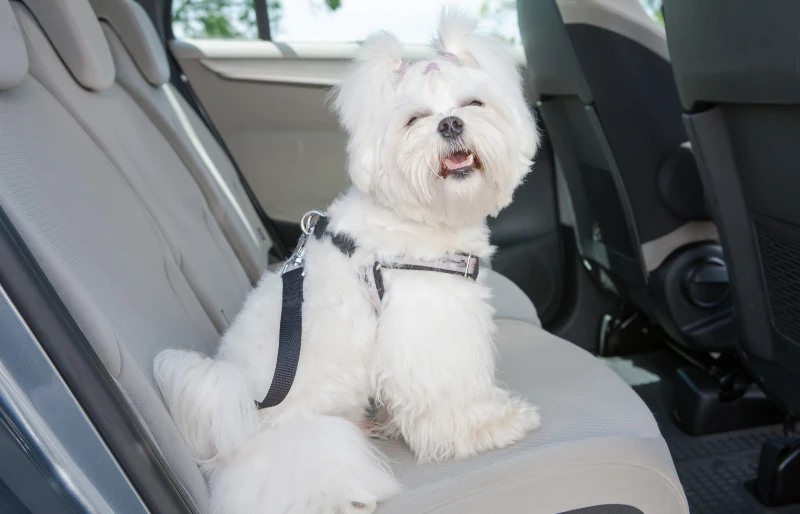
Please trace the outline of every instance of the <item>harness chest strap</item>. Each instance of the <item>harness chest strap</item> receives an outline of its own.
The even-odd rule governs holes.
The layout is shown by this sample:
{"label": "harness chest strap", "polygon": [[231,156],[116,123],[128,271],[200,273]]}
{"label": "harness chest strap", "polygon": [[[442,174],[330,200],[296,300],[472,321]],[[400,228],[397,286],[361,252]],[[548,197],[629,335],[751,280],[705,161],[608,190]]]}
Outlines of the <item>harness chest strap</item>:
{"label": "harness chest strap", "polygon": [[479,262],[477,257],[467,254],[449,254],[441,260],[433,261],[425,261],[414,259],[407,259],[399,258],[386,265],[376,261],[372,266],[363,266],[360,271],[360,277],[364,285],[365,294],[378,315],[382,309],[382,300],[385,292],[382,273],[384,269],[431,271],[462,276],[473,280],[477,279],[479,268]]}
{"label": "harness chest strap", "polygon": [[[304,216],[300,223],[303,233],[294,252],[285,265],[282,272],[282,282],[283,286],[278,355],[275,372],[270,388],[264,400],[258,403],[259,409],[270,407],[280,404],[288,394],[295,376],[301,347],[305,243],[312,233],[317,240],[327,236],[336,247],[346,256],[351,257],[358,247],[352,237],[342,233],[328,232],[329,219],[320,213],[313,211]],[[463,276],[476,281],[479,271],[479,259],[474,255],[463,253],[449,253],[434,261],[417,259],[399,256],[388,263],[375,262],[370,266],[365,266],[360,269],[359,275],[364,285],[365,294],[379,315],[381,311],[382,301],[385,292],[382,272],[383,268],[405,270],[430,271]],[[317,216],[315,222],[310,216]]]}

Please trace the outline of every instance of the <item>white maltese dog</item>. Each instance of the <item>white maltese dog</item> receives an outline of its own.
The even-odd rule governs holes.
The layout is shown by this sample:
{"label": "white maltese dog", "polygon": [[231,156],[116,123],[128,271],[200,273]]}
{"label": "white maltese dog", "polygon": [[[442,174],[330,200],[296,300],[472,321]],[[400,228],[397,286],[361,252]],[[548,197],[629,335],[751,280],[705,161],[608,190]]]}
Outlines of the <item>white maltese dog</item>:
{"label": "white maltese dog", "polygon": [[301,351],[294,381],[285,399],[273,407],[257,408],[270,390],[277,361],[282,303],[282,274],[266,273],[223,338],[215,359],[184,351],[166,350],[155,361],[155,377],[169,411],[196,459],[201,462],[210,484],[211,512],[221,514],[372,513],[379,502],[400,492],[398,485],[383,457],[370,443],[366,433],[403,438],[420,462],[465,457],[517,442],[540,423],[537,409],[495,384],[493,308],[488,303],[491,293],[477,272],[477,259],[488,259],[493,252],[485,219],[511,203],[513,193],[529,170],[539,141],[535,122],[523,96],[519,72],[507,45],[492,37],[475,33],[476,21],[452,10],[442,15],[433,59],[414,63],[403,61],[401,43],[387,32],[367,39],[333,97],[340,121],[349,136],[347,151],[352,189],[328,207],[324,231],[316,230],[305,245]]}

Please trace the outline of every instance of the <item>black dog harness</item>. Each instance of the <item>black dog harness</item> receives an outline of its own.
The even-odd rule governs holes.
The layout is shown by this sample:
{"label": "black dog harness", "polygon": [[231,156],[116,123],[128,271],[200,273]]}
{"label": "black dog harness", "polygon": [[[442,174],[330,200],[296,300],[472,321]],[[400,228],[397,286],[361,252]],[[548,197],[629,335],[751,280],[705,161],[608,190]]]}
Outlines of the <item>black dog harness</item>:
{"label": "black dog harness", "polygon": [[[301,348],[303,289],[305,271],[305,249],[308,238],[312,236],[318,240],[328,237],[333,245],[339,249],[345,256],[352,257],[357,248],[355,240],[346,234],[328,231],[329,219],[320,212],[312,211],[303,216],[301,223],[302,235],[295,250],[284,266],[281,274],[283,287],[279,337],[279,346],[275,373],[269,390],[264,400],[258,403],[259,409],[276,406],[282,402],[288,394],[295,376]],[[479,271],[479,259],[470,253],[448,253],[434,261],[429,261],[407,258],[401,255],[387,263],[375,261],[372,265],[363,267],[358,274],[365,287],[365,293],[379,315],[383,297],[385,292],[382,274],[382,268],[407,270],[430,271],[458,275],[476,281]]]}

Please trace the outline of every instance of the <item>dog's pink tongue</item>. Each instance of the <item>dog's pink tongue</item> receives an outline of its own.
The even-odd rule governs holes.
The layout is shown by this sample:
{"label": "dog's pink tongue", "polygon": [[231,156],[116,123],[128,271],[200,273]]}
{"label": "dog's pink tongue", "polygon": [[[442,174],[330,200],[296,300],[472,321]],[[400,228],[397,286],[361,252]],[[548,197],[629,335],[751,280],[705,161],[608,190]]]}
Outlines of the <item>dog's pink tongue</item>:
{"label": "dog's pink tongue", "polygon": [[445,165],[449,170],[453,170],[473,165],[474,159],[472,154],[465,152],[458,152],[448,156],[445,160]]}

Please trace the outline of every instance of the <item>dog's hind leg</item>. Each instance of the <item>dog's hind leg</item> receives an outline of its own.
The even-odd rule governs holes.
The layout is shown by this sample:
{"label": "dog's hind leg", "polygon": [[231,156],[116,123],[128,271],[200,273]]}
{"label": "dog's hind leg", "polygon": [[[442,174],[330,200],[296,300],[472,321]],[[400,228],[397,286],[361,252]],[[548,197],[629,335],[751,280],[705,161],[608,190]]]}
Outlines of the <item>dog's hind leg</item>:
{"label": "dog's hind leg", "polygon": [[240,446],[250,436],[256,432],[258,425],[258,413],[249,388],[240,370],[229,362],[213,360],[198,353],[179,350],[165,350],[158,355],[154,364],[155,379],[167,407],[176,425],[188,446],[193,457],[199,460],[209,459],[218,454],[230,453]]}
{"label": "dog's hind leg", "polygon": [[342,418],[328,416],[314,415],[307,418],[289,420],[276,427],[265,426],[234,454],[218,460],[210,474],[211,514],[245,513],[250,514],[369,514],[375,510],[377,503],[397,494],[399,487],[383,457],[368,441],[358,426]]}
{"label": "dog's hind leg", "polygon": [[197,353],[178,350],[165,350],[157,356],[154,365],[154,376],[166,405],[184,439],[196,459],[203,460],[235,451],[257,428],[260,418],[255,402],[263,399],[269,387],[271,378],[269,370],[274,370],[277,355],[282,286],[280,277],[272,273],[265,273],[256,289],[251,293],[229,329],[224,335],[216,357],[212,359]]}

